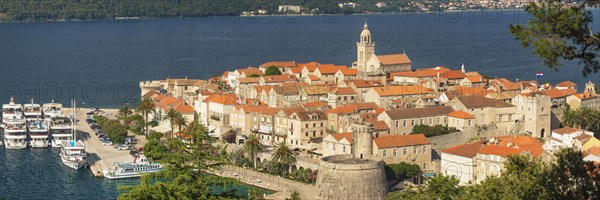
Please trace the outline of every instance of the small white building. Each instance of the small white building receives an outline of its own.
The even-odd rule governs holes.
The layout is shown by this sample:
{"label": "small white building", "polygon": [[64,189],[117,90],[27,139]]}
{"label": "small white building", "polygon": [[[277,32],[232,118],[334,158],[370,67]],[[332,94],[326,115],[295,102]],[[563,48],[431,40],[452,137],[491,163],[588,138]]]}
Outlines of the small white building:
{"label": "small white building", "polygon": [[582,144],[578,144],[579,140],[575,140],[575,138],[583,134],[591,135],[593,138],[593,132],[588,131],[586,130],[567,127],[552,130],[551,137],[549,143],[544,144],[547,150],[553,151],[557,150],[561,148],[568,148],[573,147],[578,149],[582,147]]}

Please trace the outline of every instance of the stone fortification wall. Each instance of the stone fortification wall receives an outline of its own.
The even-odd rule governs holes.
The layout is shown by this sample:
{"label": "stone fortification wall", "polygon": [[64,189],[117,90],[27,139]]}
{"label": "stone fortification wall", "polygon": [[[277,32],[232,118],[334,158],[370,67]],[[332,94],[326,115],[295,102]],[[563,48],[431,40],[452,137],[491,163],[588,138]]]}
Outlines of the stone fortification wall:
{"label": "stone fortification wall", "polygon": [[387,192],[387,182],[384,167],[385,164],[382,159],[372,156],[366,156],[363,160],[357,159],[353,159],[351,154],[345,155],[337,155],[325,157],[320,160],[318,180],[317,181],[317,199],[329,200],[332,199],[360,199],[381,200],[386,198]]}

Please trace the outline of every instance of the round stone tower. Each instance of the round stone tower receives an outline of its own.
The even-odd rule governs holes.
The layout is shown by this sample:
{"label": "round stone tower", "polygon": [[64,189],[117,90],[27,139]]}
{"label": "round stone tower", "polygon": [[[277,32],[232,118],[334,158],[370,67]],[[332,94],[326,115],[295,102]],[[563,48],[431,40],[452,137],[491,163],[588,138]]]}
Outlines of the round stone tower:
{"label": "round stone tower", "polygon": [[372,155],[373,150],[372,125],[368,124],[361,124],[359,125],[353,125],[353,135],[352,154],[338,155],[329,156],[321,158],[319,165],[319,172],[316,185],[318,189],[317,195],[317,199],[327,200],[336,199],[344,200],[349,199],[358,199],[381,200],[386,199],[387,193],[387,181],[384,168],[385,164],[382,159]]}

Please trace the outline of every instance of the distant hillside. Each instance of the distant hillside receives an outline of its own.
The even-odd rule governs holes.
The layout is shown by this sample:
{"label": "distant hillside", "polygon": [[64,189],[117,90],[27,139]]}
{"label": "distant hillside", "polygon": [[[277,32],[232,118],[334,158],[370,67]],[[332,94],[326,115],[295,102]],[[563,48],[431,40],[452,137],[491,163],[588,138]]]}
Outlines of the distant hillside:
{"label": "distant hillside", "polygon": [[[296,5],[301,6],[300,13],[311,14],[345,14],[371,12],[398,12],[400,7],[409,5],[410,0],[392,1],[384,1],[385,5],[375,5],[382,0],[357,0],[342,2],[327,0],[0,0],[0,16],[3,21],[40,21],[75,20],[113,19],[117,17],[133,16],[138,17],[186,17],[209,16],[226,16],[239,15],[246,12],[266,11],[266,14],[283,14],[296,13],[294,9],[281,12],[279,5]],[[360,5],[355,7],[351,4],[338,4],[352,2]]]}

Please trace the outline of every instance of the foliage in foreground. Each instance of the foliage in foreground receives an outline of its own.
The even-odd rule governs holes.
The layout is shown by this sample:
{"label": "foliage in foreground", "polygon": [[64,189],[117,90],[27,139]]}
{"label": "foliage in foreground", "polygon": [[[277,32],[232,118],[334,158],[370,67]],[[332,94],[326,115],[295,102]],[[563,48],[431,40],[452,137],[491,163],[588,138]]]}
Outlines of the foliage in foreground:
{"label": "foliage in foreground", "polygon": [[534,160],[529,157],[520,155],[510,155],[503,171],[501,177],[489,177],[477,185],[462,186],[458,185],[459,181],[455,177],[438,176],[429,180],[427,186],[416,190],[408,189],[398,192],[393,192],[388,195],[388,199],[465,199],[553,199],[600,199],[600,166],[591,162],[582,160],[582,153],[571,149],[564,149],[556,154],[557,160],[552,163],[543,163],[538,160]]}
{"label": "foliage in foreground", "polygon": [[[193,137],[189,145],[177,139],[173,138],[168,139],[166,144],[160,142],[161,137],[160,133],[153,133],[148,137],[149,141],[145,147],[148,156],[155,160],[159,160],[163,165],[165,169],[158,173],[143,175],[138,186],[124,186],[118,188],[124,192],[118,198],[120,199],[233,199],[242,198],[236,194],[235,188],[230,187],[229,191],[226,187],[235,184],[235,180],[232,179],[209,175],[205,172],[219,170],[227,161],[224,149],[212,145],[213,139],[209,137],[205,127],[196,121],[187,126],[189,132]],[[218,188],[224,192],[217,193]]]}

